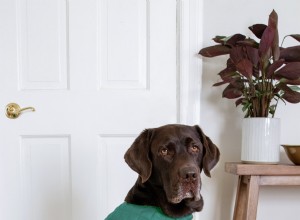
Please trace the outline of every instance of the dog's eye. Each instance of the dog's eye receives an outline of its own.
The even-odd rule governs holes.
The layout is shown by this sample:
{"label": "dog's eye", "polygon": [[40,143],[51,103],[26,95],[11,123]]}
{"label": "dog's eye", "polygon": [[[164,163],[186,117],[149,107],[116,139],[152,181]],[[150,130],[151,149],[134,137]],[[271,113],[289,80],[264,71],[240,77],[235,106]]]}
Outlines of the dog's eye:
{"label": "dog's eye", "polygon": [[199,151],[199,150],[198,146],[194,145],[193,144],[190,148],[190,150],[194,153],[200,152]]}
{"label": "dog's eye", "polygon": [[167,148],[163,148],[160,150],[160,154],[163,156],[169,155],[168,154],[168,149]]}

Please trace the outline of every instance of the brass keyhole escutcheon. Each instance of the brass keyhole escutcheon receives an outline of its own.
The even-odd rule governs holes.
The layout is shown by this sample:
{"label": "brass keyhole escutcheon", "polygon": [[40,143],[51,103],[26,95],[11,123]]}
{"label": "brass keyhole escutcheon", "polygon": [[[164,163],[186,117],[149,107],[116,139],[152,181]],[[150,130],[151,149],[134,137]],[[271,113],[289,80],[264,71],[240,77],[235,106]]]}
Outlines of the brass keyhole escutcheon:
{"label": "brass keyhole escutcheon", "polygon": [[35,111],[35,108],[31,107],[21,108],[20,107],[18,104],[14,103],[9,103],[6,107],[6,116],[11,119],[15,119],[19,117],[20,114],[24,111],[29,110],[33,112]]}

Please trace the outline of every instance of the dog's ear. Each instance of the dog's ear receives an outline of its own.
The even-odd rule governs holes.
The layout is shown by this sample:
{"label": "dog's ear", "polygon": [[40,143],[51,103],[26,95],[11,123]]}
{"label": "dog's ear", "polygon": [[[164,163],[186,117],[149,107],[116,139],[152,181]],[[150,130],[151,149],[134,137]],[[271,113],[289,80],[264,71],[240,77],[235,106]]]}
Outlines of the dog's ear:
{"label": "dog's ear", "polygon": [[150,142],[152,134],[152,129],[146,129],[137,137],[131,146],[126,152],[124,157],[126,162],[129,166],[129,167],[135,171],[139,174],[141,178],[143,183],[147,181],[151,175],[152,171],[152,163],[149,157],[150,149]]}
{"label": "dog's ear", "polygon": [[220,155],[219,149],[217,147],[210,139],[211,138],[207,137],[198,125],[196,125],[194,126],[199,136],[204,148],[203,151],[203,157],[200,166],[201,171],[203,169],[205,174],[209,177],[211,177],[210,172],[211,169],[218,163]]}

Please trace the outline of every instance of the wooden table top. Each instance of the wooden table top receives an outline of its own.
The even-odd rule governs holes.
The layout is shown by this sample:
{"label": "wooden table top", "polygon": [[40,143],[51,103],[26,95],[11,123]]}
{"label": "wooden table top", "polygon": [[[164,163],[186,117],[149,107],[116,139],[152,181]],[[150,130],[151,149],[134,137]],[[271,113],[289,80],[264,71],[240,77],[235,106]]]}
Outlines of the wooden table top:
{"label": "wooden table top", "polygon": [[268,176],[295,176],[300,175],[300,166],[285,164],[271,165],[253,164],[249,164],[238,162],[226,162],[225,165],[225,171],[232,174],[239,175],[250,175],[263,176],[261,175]]}

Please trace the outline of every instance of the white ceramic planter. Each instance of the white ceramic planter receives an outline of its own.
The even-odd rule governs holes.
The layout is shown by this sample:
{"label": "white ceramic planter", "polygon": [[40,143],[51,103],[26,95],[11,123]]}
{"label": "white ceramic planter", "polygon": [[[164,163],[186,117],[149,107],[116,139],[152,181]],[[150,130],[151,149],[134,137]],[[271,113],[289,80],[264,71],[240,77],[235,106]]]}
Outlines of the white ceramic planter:
{"label": "white ceramic planter", "polygon": [[241,160],[246,163],[277,164],[280,158],[280,119],[276,118],[243,118],[242,135],[242,143]]}

